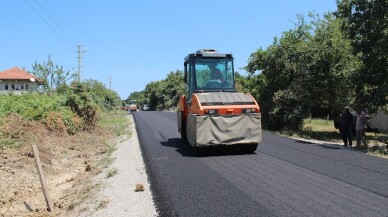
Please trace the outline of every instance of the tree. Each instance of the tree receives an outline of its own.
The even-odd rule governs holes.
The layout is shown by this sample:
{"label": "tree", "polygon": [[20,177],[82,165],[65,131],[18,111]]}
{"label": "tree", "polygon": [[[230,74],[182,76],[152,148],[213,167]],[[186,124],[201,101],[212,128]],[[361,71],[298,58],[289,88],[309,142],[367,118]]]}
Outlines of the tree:
{"label": "tree", "polygon": [[63,85],[67,85],[66,83],[72,79],[74,79],[76,75],[75,73],[70,74],[70,71],[65,71],[62,66],[54,65],[53,60],[52,62],[51,58],[49,54],[47,63],[45,62],[41,63],[43,64],[38,64],[35,60],[35,64],[31,67],[33,67],[33,69],[31,73],[33,74],[43,81],[43,91],[48,93],[50,94],[54,91],[59,87]]}
{"label": "tree", "polygon": [[302,126],[303,120],[303,116],[306,111],[301,108],[306,108],[305,104],[306,100],[303,88],[299,85],[302,78],[302,74],[307,71],[308,56],[306,51],[308,47],[307,41],[311,40],[310,27],[305,22],[303,17],[299,16],[299,22],[294,29],[283,33],[280,39],[275,38],[273,44],[268,47],[267,50],[259,49],[249,57],[248,65],[244,68],[250,73],[261,72],[266,84],[262,87],[259,100],[261,108],[264,125],[268,128],[273,130],[290,129],[298,129]]}
{"label": "tree", "polygon": [[185,88],[183,78],[183,72],[178,70],[174,72],[171,72],[168,74],[166,79],[161,82],[161,92],[164,99],[164,108],[167,109],[171,108],[176,107],[179,101],[180,96],[185,93]]}
{"label": "tree", "polygon": [[133,92],[129,95],[125,101],[127,105],[130,101],[131,100],[136,100],[139,105],[147,103],[147,101],[145,99],[144,95],[144,91],[137,91]]}
{"label": "tree", "polygon": [[335,19],[333,15],[329,13],[325,14],[322,20],[318,15],[310,13],[310,17],[314,19],[311,23],[314,35],[308,47],[308,51],[311,56],[309,59],[310,63],[302,84],[308,93],[310,112],[317,117],[325,117],[329,114],[337,114],[341,112],[343,107],[349,105],[353,102],[355,92],[351,77],[360,67],[360,63],[352,53],[352,48],[349,40],[344,35],[341,30],[342,23],[340,19]]}
{"label": "tree", "polygon": [[150,109],[152,110],[156,110],[160,109],[160,104],[164,104],[161,101],[159,91],[159,87],[160,81],[155,81],[157,82],[151,82],[147,84],[144,91],[144,95],[147,100],[148,98]]}
{"label": "tree", "polygon": [[242,92],[251,94],[256,100],[260,98],[260,95],[262,87],[265,86],[265,76],[262,75],[264,74],[259,73],[258,75],[250,74],[249,73],[246,77],[237,72],[235,72],[235,79],[236,91],[238,92]]}
{"label": "tree", "polygon": [[132,99],[136,100],[139,106],[141,106],[145,104],[149,104],[148,99],[145,97],[144,90],[140,91],[132,92],[129,97],[128,97],[126,101],[127,103]]}
{"label": "tree", "polygon": [[323,20],[311,12],[308,16],[311,20],[308,24],[303,17],[299,16],[294,28],[283,33],[280,39],[275,38],[273,43],[265,50],[259,49],[251,55],[248,64],[245,68],[250,73],[260,72],[261,78],[257,84],[260,88],[259,100],[261,108],[264,125],[270,129],[277,130],[287,129],[298,130],[303,126],[303,118],[310,114],[325,117],[329,114],[335,113],[351,100],[353,92],[349,78],[359,64],[352,54],[349,41],[345,38],[340,30],[340,22],[334,19],[332,15],[326,14]]}
{"label": "tree", "polygon": [[354,75],[352,81],[355,86],[356,96],[355,101],[355,105],[369,108],[372,112],[377,110],[382,107],[388,107],[388,30],[388,21],[387,17],[388,11],[388,0],[338,0],[337,3],[338,8],[336,14],[337,17],[343,20],[343,28],[344,32],[351,42],[354,49],[354,53],[363,64]]}
{"label": "tree", "polygon": [[107,88],[105,86],[102,82],[93,79],[89,79],[82,82],[82,86],[83,85],[85,90],[90,93],[94,101],[102,108],[104,108],[110,110],[116,109],[121,103],[119,95],[114,91]]}
{"label": "tree", "polygon": [[129,99],[141,99],[146,101],[149,105],[151,110],[162,110],[169,109],[174,107],[178,105],[179,97],[184,94],[185,90],[183,79],[183,72],[178,70],[174,72],[170,72],[167,76],[167,78],[162,80],[148,83],[145,88],[144,91],[131,93]]}

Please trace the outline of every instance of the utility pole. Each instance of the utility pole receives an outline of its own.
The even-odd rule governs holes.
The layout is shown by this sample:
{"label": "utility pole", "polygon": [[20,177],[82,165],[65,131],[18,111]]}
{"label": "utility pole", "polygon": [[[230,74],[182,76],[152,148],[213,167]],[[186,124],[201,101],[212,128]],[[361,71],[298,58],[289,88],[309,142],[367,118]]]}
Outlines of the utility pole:
{"label": "utility pole", "polygon": [[83,45],[77,45],[78,49],[78,58],[77,56],[78,60],[78,82],[80,82],[81,70],[81,59],[84,57],[80,56],[88,50],[86,49],[85,49],[81,51],[81,47],[82,49]]}
{"label": "utility pole", "polygon": [[109,77],[109,85],[111,91],[111,87],[112,79],[113,78]]}

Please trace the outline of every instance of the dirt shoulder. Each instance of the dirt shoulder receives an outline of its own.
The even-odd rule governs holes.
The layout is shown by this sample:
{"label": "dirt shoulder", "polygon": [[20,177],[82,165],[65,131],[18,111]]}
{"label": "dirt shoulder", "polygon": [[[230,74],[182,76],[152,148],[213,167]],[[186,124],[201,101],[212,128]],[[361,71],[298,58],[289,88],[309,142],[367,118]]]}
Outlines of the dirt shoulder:
{"label": "dirt shoulder", "polygon": [[[93,178],[93,182],[98,183],[103,186],[100,191],[87,201],[76,208],[74,212],[68,213],[72,216],[78,216],[82,217],[87,216],[101,217],[110,216],[126,216],[143,217],[158,216],[154,205],[146,172],[144,163],[142,157],[134,122],[131,115],[127,115],[131,122],[130,127],[131,134],[130,138],[124,138],[116,145],[116,149],[112,155],[113,163],[100,174]],[[110,174],[115,174],[108,178]]]}
{"label": "dirt shoulder", "polygon": [[[156,212],[153,208],[152,198],[147,181],[132,117],[128,115],[129,129],[132,134],[115,138],[114,133],[101,128],[75,135],[65,135],[61,133],[49,131],[45,126],[38,123],[15,118],[3,127],[19,133],[13,136],[20,142],[24,144],[21,148],[0,150],[0,216],[112,216],[106,213],[117,213],[113,216],[155,216]],[[38,149],[48,187],[48,191],[54,206],[52,213],[46,210],[46,205],[37,171],[31,144],[36,144]],[[136,184],[143,184],[145,190],[141,192],[134,192]],[[15,126],[10,126],[12,122]]]}

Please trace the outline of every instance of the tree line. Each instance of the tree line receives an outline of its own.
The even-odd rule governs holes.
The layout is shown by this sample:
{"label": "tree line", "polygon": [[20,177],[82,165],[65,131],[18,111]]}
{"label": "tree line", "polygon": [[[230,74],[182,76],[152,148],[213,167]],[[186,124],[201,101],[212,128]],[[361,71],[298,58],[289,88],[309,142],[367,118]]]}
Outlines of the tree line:
{"label": "tree line", "polygon": [[372,113],[380,109],[387,110],[388,90],[388,37],[388,22],[386,18],[388,13],[387,0],[368,1],[364,0],[344,0],[337,2],[338,10],[333,13],[325,13],[322,18],[315,14],[310,13],[308,22],[303,16],[299,16],[294,28],[283,33],[280,38],[275,38],[273,43],[265,50],[260,48],[250,56],[246,70],[253,75],[258,76],[262,82],[261,91],[257,96],[262,106],[263,120],[269,129],[287,129],[296,130],[301,129],[305,116],[322,117],[329,115],[338,115],[344,106],[350,106],[355,109],[367,109]]}
{"label": "tree line", "polygon": [[[249,73],[246,77],[236,72],[236,83],[237,91],[250,92],[259,102],[262,114],[263,126],[271,130],[300,130],[303,126],[303,119],[307,117],[331,117],[339,115],[344,106],[366,109],[371,113],[381,109],[388,110],[388,0],[337,0],[337,11],[320,15],[310,12],[307,17],[298,14],[293,28],[282,33],[280,37],[275,37],[272,44],[265,49],[259,48],[251,54],[244,69]],[[178,71],[169,73],[166,79],[147,84],[143,91],[132,93],[127,100],[134,98],[138,99],[140,103],[148,103],[153,110],[167,109],[176,106],[180,95],[184,94],[183,72]]]}
{"label": "tree line", "polygon": [[170,72],[167,76],[167,78],[162,80],[150,82],[151,83],[146,84],[145,89],[141,91],[131,93],[125,101],[127,103],[132,99],[136,99],[139,105],[146,104],[150,105],[150,110],[166,110],[171,109],[177,106],[180,96],[184,94],[185,90],[183,75],[183,72],[179,70],[174,71]]}

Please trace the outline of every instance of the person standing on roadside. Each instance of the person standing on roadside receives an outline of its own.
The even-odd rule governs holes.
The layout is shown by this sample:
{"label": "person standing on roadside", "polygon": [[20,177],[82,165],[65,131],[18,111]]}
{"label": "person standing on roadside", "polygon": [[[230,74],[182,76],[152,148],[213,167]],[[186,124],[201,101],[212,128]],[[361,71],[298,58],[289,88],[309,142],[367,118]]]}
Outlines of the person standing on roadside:
{"label": "person standing on roadside", "polygon": [[356,147],[360,148],[362,142],[363,147],[367,149],[367,145],[365,139],[366,124],[369,117],[362,109],[358,108],[356,111],[356,118],[357,116],[356,125],[356,135],[357,143]]}
{"label": "person standing on roadside", "polygon": [[352,147],[352,141],[351,126],[353,122],[353,115],[350,113],[349,108],[350,107],[346,107],[345,106],[344,111],[341,116],[341,123],[340,128],[339,128],[342,139],[344,143],[344,146],[347,146]]}

